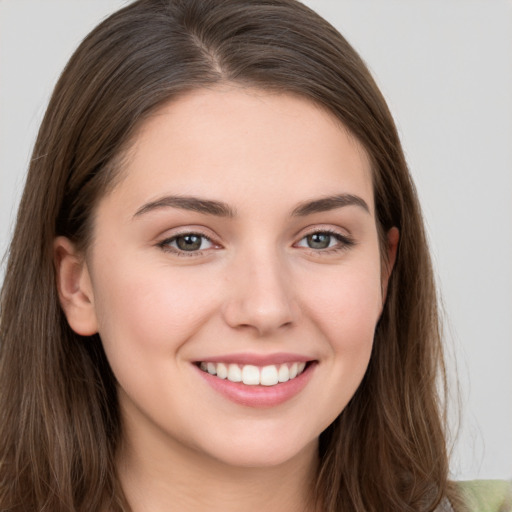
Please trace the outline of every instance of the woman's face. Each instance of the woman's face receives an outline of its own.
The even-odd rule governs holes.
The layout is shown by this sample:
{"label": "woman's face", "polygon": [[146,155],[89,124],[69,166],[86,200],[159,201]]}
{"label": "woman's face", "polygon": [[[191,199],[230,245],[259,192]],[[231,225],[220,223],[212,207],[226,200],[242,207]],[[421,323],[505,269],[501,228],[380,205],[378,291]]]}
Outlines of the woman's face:
{"label": "woman's face", "polygon": [[[124,431],[129,441],[156,453],[171,449],[239,466],[271,466],[315,450],[319,434],[340,414],[360,384],[370,359],[375,326],[381,312],[387,275],[382,275],[369,161],[363,149],[332,116],[303,98],[228,86],[189,93],[157,111],[140,129],[117,187],[100,201],[94,223],[94,238],[79,276],[90,319],[77,324],[68,308],[70,325],[85,334],[98,330],[117,382]],[[390,241],[391,258],[396,243]]]}

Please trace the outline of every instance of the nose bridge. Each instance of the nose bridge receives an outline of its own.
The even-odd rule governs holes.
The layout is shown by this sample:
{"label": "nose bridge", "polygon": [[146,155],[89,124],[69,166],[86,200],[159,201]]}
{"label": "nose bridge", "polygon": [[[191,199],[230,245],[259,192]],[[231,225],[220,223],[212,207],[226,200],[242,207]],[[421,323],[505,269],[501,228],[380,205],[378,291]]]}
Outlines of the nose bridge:
{"label": "nose bridge", "polygon": [[242,252],[238,255],[232,269],[233,274],[230,281],[232,287],[226,307],[226,320],[233,327],[241,327],[252,328],[262,335],[291,324],[295,319],[296,308],[292,284],[284,255],[280,254],[275,245],[261,244],[256,248]]}

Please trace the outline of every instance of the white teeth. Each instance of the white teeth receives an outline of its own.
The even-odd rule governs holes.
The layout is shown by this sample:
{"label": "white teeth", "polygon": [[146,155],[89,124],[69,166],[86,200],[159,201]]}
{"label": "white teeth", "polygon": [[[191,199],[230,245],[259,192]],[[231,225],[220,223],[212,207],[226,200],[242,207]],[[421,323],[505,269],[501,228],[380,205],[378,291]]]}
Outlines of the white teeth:
{"label": "white teeth", "polygon": [[218,363],[217,366],[216,372],[217,376],[218,377],[222,379],[226,379],[228,375],[228,369],[226,365],[222,363]]}
{"label": "white teeth", "polygon": [[232,382],[242,382],[246,385],[252,385],[273,386],[279,383],[283,383],[295,378],[303,372],[306,366],[306,362],[282,364],[280,365],[269,365],[262,367],[258,367],[254,365],[244,365],[208,362],[200,362],[199,366],[201,370],[222,379],[226,379]]}
{"label": "white teeth", "polygon": [[260,380],[260,384],[266,386],[271,386],[276,384],[279,382],[278,375],[278,371],[275,365],[269,365],[271,366],[266,366],[261,369]]}
{"label": "white teeth", "polygon": [[286,364],[282,364],[279,369],[278,376],[279,383],[280,382],[286,382],[290,379],[289,373],[289,369],[287,365]]}
{"label": "white teeth", "polygon": [[232,382],[241,382],[242,380],[242,371],[240,367],[238,365],[234,364],[230,364],[228,368],[228,372],[227,379]]}
{"label": "white teeth", "polygon": [[260,385],[260,374],[259,370],[257,366],[249,365],[244,365],[242,369],[242,382],[247,385]]}

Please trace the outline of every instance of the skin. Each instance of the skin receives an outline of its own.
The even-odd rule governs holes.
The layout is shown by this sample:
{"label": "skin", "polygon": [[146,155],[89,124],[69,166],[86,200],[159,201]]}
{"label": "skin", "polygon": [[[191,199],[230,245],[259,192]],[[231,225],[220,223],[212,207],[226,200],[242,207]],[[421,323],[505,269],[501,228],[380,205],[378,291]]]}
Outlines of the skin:
{"label": "skin", "polygon": [[[163,107],[140,127],[119,184],[97,204],[92,246],[83,255],[65,237],[55,241],[60,299],[72,329],[82,335],[98,332],[117,380],[124,435],[119,461],[120,476],[134,511],[151,510],[229,510],[266,511],[304,510],[317,467],[318,435],[340,414],[360,384],[370,359],[375,326],[381,313],[387,281],[395,256],[398,234],[394,227],[388,234],[389,266],[383,266],[375,219],[370,163],[364,150],[330,113],[297,96],[226,86],[189,93]],[[227,354],[271,354],[281,352],[303,355],[316,362],[306,387],[291,399],[275,407],[250,407],[231,401],[207,384],[193,362]],[[233,216],[216,215],[155,203],[165,196],[192,196],[226,203]],[[300,215],[292,214],[303,203],[347,193],[363,202]],[[203,234],[200,251],[179,251],[176,236],[188,233]],[[310,247],[313,232],[326,233],[327,248]]]}

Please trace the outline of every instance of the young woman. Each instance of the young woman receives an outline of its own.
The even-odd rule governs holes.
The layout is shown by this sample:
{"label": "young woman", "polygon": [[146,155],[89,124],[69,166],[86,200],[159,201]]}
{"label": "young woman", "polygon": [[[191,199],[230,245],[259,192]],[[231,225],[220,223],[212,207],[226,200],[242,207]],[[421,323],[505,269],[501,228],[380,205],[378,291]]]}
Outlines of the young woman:
{"label": "young woman", "polygon": [[365,65],[338,32],[306,7],[291,0],[138,0],[107,19],[86,38],[71,59],[55,89],[40,131],[20,207],[1,298],[0,395],[0,509],[8,511],[278,510],[333,511],[466,510],[466,494],[449,481],[440,384],[445,380],[432,271],[419,207],[392,118]]}

